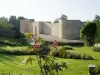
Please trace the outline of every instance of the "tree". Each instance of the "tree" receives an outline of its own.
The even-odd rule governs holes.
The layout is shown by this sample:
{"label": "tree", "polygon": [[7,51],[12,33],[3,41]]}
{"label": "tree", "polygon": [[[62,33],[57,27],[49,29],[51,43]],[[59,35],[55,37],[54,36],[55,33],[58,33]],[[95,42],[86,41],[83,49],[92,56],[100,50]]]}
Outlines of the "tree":
{"label": "tree", "polygon": [[95,15],[95,19],[93,20],[97,21],[100,21],[100,16],[99,15]]}
{"label": "tree", "polygon": [[0,17],[0,20],[4,21],[8,21],[8,18],[6,18],[3,16],[4,17]]}
{"label": "tree", "polygon": [[100,16],[99,15],[95,15],[94,23],[95,21],[97,28],[97,34],[96,39],[96,43],[100,43]]}
{"label": "tree", "polygon": [[68,18],[66,15],[62,14],[60,18],[60,19],[65,20],[69,19]]}
{"label": "tree", "polygon": [[[43,38],[37,36],[37,35],[30,32],[28,33],[26,33],[26,37],[27,41],[29,39],[34,39],[34,40],[33,44],[34,43],[31,47],[31,45],[29,46],[29,50],[33,50],[31,51],[36,53],[36,55],[35,59],[34,57],[31,56],[27,58],[22,62],[26,64],[31,63],[32,65],[32,61],[35,60],[36,57],[36,59],[37,62],[40,69],[40,73],[42,73],[39,75],[58,75],[59,73],[59,71],[63,71],[64,67],[66,70],[68,67],[65,61],[64,63],[62,60],[62,63],[58,63],[55,58],[54,55],[54,53],[59,51],[58,44],[59,43],[55,40],[54,40],[52,45],[46,43],[43,39]],[[65,51],[63,47],[62,49],[61,47],[60,52],[62,55],[65,55]]]}
{"label": "tree", "polygon": [[96,32],[97,29],[96,24],[95,22],[88,22],[84,23],[84,24],[81,30],[80,31],[80,35],[81,39],[83,39],[86,43],[87,46],[91,46],[94,45],[95,42]]}
{"label": "tree", "polygon": [[7,18],[3,17],[1,17],[0,20],[0,29],[8,29],[12,28],[12,25],[9,23]]}
{"label": "tree", "polygon": [[17,21],[17,20],[16,16],[12,16],[12,14],[9,19],[9,23],[13,24],[11,25],[16,25]]}
{"label": "tree", "polygon": [[100,43],[100,21],[95,21],[97,28],[97,34],[96,39],[96,43]]}
{"label": "tree", "polygon": [[59,18],[57,18],[52,22],[54,23],[58,23],[59,22]]}

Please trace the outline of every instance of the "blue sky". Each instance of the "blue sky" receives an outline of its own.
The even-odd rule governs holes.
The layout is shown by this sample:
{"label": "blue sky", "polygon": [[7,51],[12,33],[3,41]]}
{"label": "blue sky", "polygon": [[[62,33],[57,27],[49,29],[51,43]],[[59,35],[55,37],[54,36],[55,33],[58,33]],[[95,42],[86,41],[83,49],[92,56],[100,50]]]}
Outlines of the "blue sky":
{"label": "blue sky", "polygon": [[27,18],[34,18],[36,21],[43,20],[41,21],[46,20],[54,20],[56,18],[60,17],[61,14],[64,14],[68,16],[68,19],[78,19],[82,21],[91,20],[93,20],[95,15],[100,15],[100,0],[0,0],[0,17],[2,16],[9,17],[10,15],[23,16]]}

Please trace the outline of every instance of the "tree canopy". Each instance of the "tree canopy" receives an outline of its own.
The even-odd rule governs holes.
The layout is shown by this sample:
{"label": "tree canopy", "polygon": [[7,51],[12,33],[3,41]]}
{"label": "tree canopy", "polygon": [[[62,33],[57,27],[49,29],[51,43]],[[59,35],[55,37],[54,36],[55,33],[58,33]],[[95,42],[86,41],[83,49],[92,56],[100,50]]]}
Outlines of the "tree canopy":
{"label": "tree canopy", "polygon": [[13,24],[11,25],[16,25],[17,21],[17,20],[16,16],[11,15],[9,19],[9,23]]}
{"label": "tree canopy", "polygon": [[99,15],[95,15],[95,19],[93,20],[97,21],[100,21],[100,16]]}
{"label": "tree canopy", "polygon": [[17,17],[13,15],[11,15],[9,19],[9,23],[12,24],[15,29],[17,28],[19,31],[20,27],[20,20],[27,19],[25,18],[21,16],[20,15],[17,19]]}
{"label": "tree canopy", "polygon": [[1,17],[0,20],[0,29],[8,29],[12,28],[12,25],[9,23],[7,18],[3,17]]}
{"label": "tree canopy", "polygon": [[62,14],[60,18],[60,19],[65,20],[69,19],[68,18],[66,15]]}
{"label": "tree canopy", "polygon": [[84,24],[81,30],[80,31],[80,35],[81,39],[83,39],[86,43],[86,45],[91,46],[95,43],[96,32],[97,30],[96,23],[94,22],[88,22],[84,23]]}

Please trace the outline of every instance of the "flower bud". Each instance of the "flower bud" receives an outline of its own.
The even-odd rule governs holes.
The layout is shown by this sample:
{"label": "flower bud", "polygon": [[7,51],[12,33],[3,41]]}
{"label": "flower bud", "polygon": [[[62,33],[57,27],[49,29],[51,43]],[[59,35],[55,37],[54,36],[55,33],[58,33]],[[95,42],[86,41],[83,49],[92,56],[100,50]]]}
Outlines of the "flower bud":
{"label": "flower bud", "polygon": [[53,44],[54,46],[58,46],[58,42],[55,40],[54,39]]}

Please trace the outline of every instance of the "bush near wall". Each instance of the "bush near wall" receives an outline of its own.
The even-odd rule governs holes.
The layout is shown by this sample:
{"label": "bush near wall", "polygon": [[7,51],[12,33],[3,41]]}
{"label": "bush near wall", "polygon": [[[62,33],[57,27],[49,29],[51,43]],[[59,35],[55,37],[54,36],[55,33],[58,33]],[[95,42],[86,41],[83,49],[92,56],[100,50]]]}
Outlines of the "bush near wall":
{"label": "bush near wall", "polygon": [[13,38],[15,36],[16,30],[11,30],[7,29],[9,30],[5,29],[0,29],[0,37],[4,37]]}
{"label": "bush near wall", "polygon": [[95,39],[97,31],[97,26],[95,22],[88,22],[84,23],[84,24],[80,31],[80,36],[83,41],[84,39],[85,44],[88,46],[93,46],[95,43]]}
{"label": "bush near wall", "polygon": [[72,50],[74,49],[70,46],[67,45],[62,47],[66,50]]}
{"label": "bush near wall", "polygon": [[19,31],[15,29],[16,30],[12,29],[0,29],[0,37],[15,38],[17,38],[17,39],[21,38],[25,38],[25,35],[23,34]]}
{"label": "bush near wall", "polygon": [[[58,51],[59,52],[54,52],[53,54],[54,56],[59,58],[63,58],[76,59],[89,60],[94,60],[94,58],[92,56],[84,54],[83,55],[76,53],[70,52],[68,51],[63,54],[62,53]],[[17,55],[37,55],[35,54],[37,53],[32,50],[23,50],[17,49],[19,50],[0,50],[0,53],[4,54]],[[43,52],[44,54],[48,52],[44,52],[47,50],[42,50],[42,54]]]}
{"label": "bush near wall", "polygon": [[25,38],[25,35],[19,31],[16,31],[14,38],[18,39],[23,38]]}
{"label": "bush near wall", "polygon": [[57,51],[59,52],[55,52],[54,55],[56,57],[63,58],[76,59],[89,60],[94,60],[94,58],[92,56],[84,54],[82,55],[80,54],[67,51],[63,53],[60,52],[62,51]]}
{"label": "bush near wall", "polygon": [[95,21],[95,22],[97,26],[97,34],[96,43],[100,43],[100,21]]}
{"label": "bush near wall", "polygon": [[29,44],[26,39],[16,39],[12,38],[0,37],[0,46],[14,46],[12,47],[17,46],[22,46],[25,45],[23,46],[27,45],[25,46],[29,45]]}
{"label": "bush near wall", "polygon": [[[65,42],[58,42],[59,44],[59,46],[69,45],[70,46],[84,46],[84,42],[78,42],[74,43],[68,42],[69,43]],[[52,44],[54,42],[50,41],[45,41],[47,45]]]}

